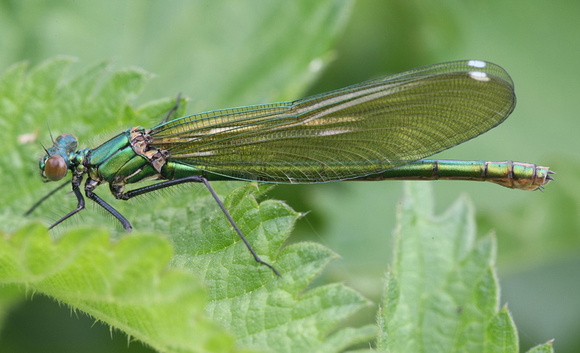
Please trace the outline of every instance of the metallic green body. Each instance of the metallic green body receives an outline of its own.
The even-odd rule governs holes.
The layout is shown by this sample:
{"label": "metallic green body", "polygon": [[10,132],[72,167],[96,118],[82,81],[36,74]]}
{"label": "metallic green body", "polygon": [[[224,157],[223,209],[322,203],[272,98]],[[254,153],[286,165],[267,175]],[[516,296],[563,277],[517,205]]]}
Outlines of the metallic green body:
{"label": "metallic green body", "polygon": [[132,143],[132,131],[144,131],[140,128],[134,128],[122,132],[96,148],[91,150],[87,157],[89,168],[89,174],[92,179],[97,180],[101,183],[110,183],[116,185],[122,185],[136,183],[145,180],[154,180],[159,179],[170,180],[177,179],[193,175],[200,175],[206,174],[196,167],[180,163],[170,162],[166,162],[159,172],[153,166],[149,157],[145,154],[138,154]]}
{"label": "metallic green body", "polygon": [[359,180],[460,180],[487,181],[510,188],[529,190],[534,190],[548,181],[549,170],[547,167],[537,166],[535,164],[507,161],[496,162],[484,161],[431,160],[420,160],[406,165],[379,173],[355,179]]}
{"label": "metallic green body", "polygon": [[548,168],[520,162],[450,161],[422,160],[427,157],[475,137],[500,124],[513,110],[516,102],[513,83],[507,72],[495,64],[474,60],[444,63],[416,69],[291,102],[275,103],[212,111],[170,120],[148,130],[138,126],[122,132],[95,149],[74,151],[78,143],[69,134],[57,141],[41,162],[41,170],[50,155],[60,154],[70,170],[78,174],[87,173],[91,180],[86,182],[90,191],[103,183],[109,183],[116,197],[123,198],[124,185],[147,180],[177,180],[196,175],[202,176],[207,180],[242,180],[278,183],[311,183],[347,180],[425,179],[472,180],[488,181],[511,188],[533,190],[541,187],[550,180]]}
{"label": "metallic green body", "polygon": [[[507,161],[496,162],[484,161],[430,160],[419,160],[403,166],[349,180],[364,181],[395,180],[460,180],[483,181],[491,182],[505,187],[526,190],[533,190],[546,183],[549,172],[547,167],[537,166],[535,164]],[[177,179],[193,175],[203,175],[209,180],[232,180],[232,177],[206,172],[197,167],[169,161],[163,170],[162,177],[166,179]],[[243,180],[252,181],[252,179],[240,179]]]}
{"label": "metallic green body", "polygon": [[89,174],[93,180],[97,180],[102,183],[106,182],[117,185],[123,185],[137,182],[149,179],[160,179],[159,173],[151,166],[150,161],[146,156],[137,154],[131,143],[131,130],[126,130],[91,151],[88,156],[88,164],[91,166]]}
{"label": "metallic green body", "polygon": [[101,166],[109,160],[115,154],[120,150],[130,145],[130,130],[127,130],[120,133],[106,142],[95,148],[91,150],[90,156],[88,157],[88,161],[90,165],[95,166]]}
{"label": "metallic green body", "polygon": [[179,179],[193,175],[201,175],[205,176],[209,180],[232,180],[232,178],[222,177],[224,176],[208,173],[199,168],[195,166],[185,164],[171,161],[168,161],[163,167],[161,171],[162,178],[170,180]]}
{"label": "metallic green body", "polygon": [[[431,160],[419,160],[400,167],[390,169],[379,173],[375,173],[352,179],[369,181],[384,180],[463,180],[486,181],[495,183],[509,188],[528,189],[535,189],[542,184],[548,175],[548,168],[537,166],[533,164],[508,161],[497,162],[481,161]],[[205,171],[200,167],[169,160],[163,166],[160,172],[156,171],[146,156],[137,154],[131,145],[129,129],[116,136],[90,152],[89,157],[90,164],[93,165],[91,178],[115,184],[125,184],[136,183],[144,180],[159,179],[171,180],[184,178],[193,175],[203,175],[209,180],[230,180],[235,178]],[[325,168],[325,164],[311,163],[311,167],[303,166],[313,170],[317,168]],[[246,181],[257,180],[257,178],[239,178]],[[347,168],[350,166],[342,164],[339,168]],[[277,166],[278,171],[282,170],[283,166]]]}
{"label": "metallic green body", "polygon": [[[502,123],[514,109],[516,102],[513,82],[506,70],[494,64],[477,60],[465,60],[422,67],[294,101],[250,106],[212,111],[169,120],[148,130],[138,126],[122,132],[95,149],[77,149],[78,141],[70,134],[59,135],[39,163],[42,175],[48,181],[57,181],[65,177],[68,171],[72,172],[71,186],[78,202],[76,208],[53,224],[51,228],[74,215],[86,206],[80,187],[84,180],[84,194],[118,219],[128,232],[132,229],[131,222],[94,192],[100,184],[108,183],[111,193],[118,199],[126,200],[161,189],[185,183],[204,183],[257,262],[268,266],[279,276],[278,271],[256,254],[210,184],[210,180],[254,180],[273,183],[311,183],[347,180],[376,180],[399,179],[430,180],[436,179],[489,181],[506,187],[527,190],[540,189],[552,179],[548,168],[520,162],[450,161],[422,160],[430,156],[480,135]],[[126,191],[124,186],[146,180],[164,180],[157,183]],[[28,214],[43,201],[45,197],[32,207]]]}

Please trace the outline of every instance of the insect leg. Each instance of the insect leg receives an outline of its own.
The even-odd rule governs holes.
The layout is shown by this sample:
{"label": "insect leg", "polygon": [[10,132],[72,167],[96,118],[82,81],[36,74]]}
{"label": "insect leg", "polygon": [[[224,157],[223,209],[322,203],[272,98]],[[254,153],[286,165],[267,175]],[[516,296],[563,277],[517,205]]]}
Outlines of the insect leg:
{"label": "insect leg", "polygon": [[85,189],[85,194],[86,192],[87,197],[102,207],[112,215],[119,220],[127,232],[130,232],[132,229],[130,222],[119,212],[114,208],[102,199],[96,194],[90,190]]}
{"label": "insect leg", "polygon": [[170,117],[178,108],[180,103],[181,93],[179,93],[177,97],[176,102],[172,108],[169,111],[163,120],[161,124],[163,124],[167,122]]}
{"label": "insect leg", "polygon": [[85,201],[79,188],[80,182],[83,179],[73,175],[72,184],[72,189],[74,193],[77,198],[78,204],[77,202],[77,207],[48,228],[51,229],[80,211],[85,208]]}
{"label": "insect leg", "polygon": [[257,262],[270,268],[277,276],[281,276],[279,272],[271,265],[264,261],[258,256],[245,237],[227,210],[217,194],[215,192],[205,177],[200,175],[194,175],[178,179],[165,181],[115,195],[117,198],[127,200],[133,197],[151,192],[157,190],[185,183],[202,183],[206,186],[226,217]]}
{"label": "insect leg", "polygon": [[29,215],[39,206],[46,200],[61,189],[70,183],[71,182],[67,180],[59,186],[47,194],[39,200],[25,213],[24,212],[24,216],[28,216]]}

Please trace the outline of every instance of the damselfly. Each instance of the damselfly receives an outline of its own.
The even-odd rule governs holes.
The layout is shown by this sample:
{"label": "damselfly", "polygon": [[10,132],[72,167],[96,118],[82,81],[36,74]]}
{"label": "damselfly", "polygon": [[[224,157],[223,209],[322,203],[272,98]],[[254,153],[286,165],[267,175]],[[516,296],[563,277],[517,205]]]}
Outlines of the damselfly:
{"label": "damselfly", "polygon": [[[552,179],[548,168],[526,163],[474,161],[422,160],[426,157],[476,137],[503,122],[513,110],[516,102],[513,82],[505,70],[493,63],[473,60],[445,63],[419,68],[291,102],[268,104],[212,111],[171,120],[150,129],[137,126],[122,132],[94,149],[78,149],[78,140],[68,133],[58,136],[39,163],[42,175],[46,181],[59,181],[72,171],[72,189],[78,201],[77,207],[54,224],[52,228],[84,208],[85,202],[79,186],[85,178],[84,194],[117,218],[128,232],[132,229],[130,222],[94,192],[99,184],[108,183],[111,192],[118,199],[125,200],[160,189],[184,183],[204,183],[226,217],[258,263],[266,265],[279,275],[273,266],[260,259],[246,239],[208,181],[233,179],[277,183],[312,183],[346,180],[439,179],[488,181],[511,188],[530,190],[540,189]],[[124,186],[146,180],[162,180],[158,183],[127,191]],[[32,207],[28,214],[55,192],[69,183],[67,181]]]}

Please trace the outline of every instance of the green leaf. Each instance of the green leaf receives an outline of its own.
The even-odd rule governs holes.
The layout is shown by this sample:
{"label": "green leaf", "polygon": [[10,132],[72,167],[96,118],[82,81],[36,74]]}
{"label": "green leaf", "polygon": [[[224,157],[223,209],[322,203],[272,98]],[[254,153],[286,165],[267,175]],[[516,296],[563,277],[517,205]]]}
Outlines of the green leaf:
{"label": "green leaf", "polygon": [[[342,329],[329,334],[340,322],[371,303],[356,292],[340,284],[327,285],[306,291],[307,286],[336,255],[320,245],[311,243],[295,244],[278,250],[289,235],[299,215],[282,202],[269,200],[258,204],[253,194],[260,192],[256,184],[246,184],[230,193],[224,203],[240,228],[261,258],[275,266],[283,277],[277,278],[270,269],[257,263],[210,198],[205,198],[206,202],[170,212],[171,218],[159,217],[154,228],[170,225],[177,251],[173,261],[174,266],[192,270],[205,280],[208,288],[210,301],[206,309],[208,316],[233,332],[241,346],[265,349],[275,352],[303,352],[308,351],[337,352],[355,343],[371,339],[376,331],[372,326]],[[198,213],[206,215],[198,226],[205,231],[192,238],[189,223],[185,220],[193,218]]]}
{"label": "green leaf", "polygon": [[[0,108],[0,115],[9,127],[1,136],[11,143],[0,165],[10,183],[4,186],[5,207],[0,215],[4,231],[0,244],[0,283],[23,286],[30,293],[41,293],[99,320],[163,352],[237,351],[241,348],[282,352],[338,352],[353,344],[371,339],[376,330],[373,326],[336,328],[338,324],[371,303],[358,293],[341,284],[332,284],[307,290],[310,283],[336,255],[320,245],[309,243],[296,244],[280,249],[299,215],[280,201],[257,202],[254,195],[261,195],[266,190],[250,183],[215,183],[216,192],[222,197],[233,218],[261,258],[277,267],[283,277],[277,278],[270,269],[256,262],[206,190],[194,193],[187,186],[168,197],[146,197],[128,202],[114,200],[104,187],[96,191],[133,223],[136,234],[128,236],[120,228],[111,234],[99,228],[107,217],[88,209],[56,229],[56,241],[50,238],[45,228],[21,216],[28,206],[52,189],[39,181],[36,158],[38,145],[29,141],[18,143],[16,137],[30,133],[31,125],[38,129],[41,119],[51,120],[51,129],[63,132],[69,112],[78,111],[79,122],[74,125],[80,141],[87,141],[90,133],[134,119],[161,119],[175,105],[175,98],[167,98],[133,109],[126,102],[139,93],[150,75],[136,68],[109,73],[107,63],[99,64],[65,84],[61,74],[71,65],[69,58],[56,58],[34,68],[28,75],[17,65],[2,77],[0,91],[9,92],[11,87],[22,87],[20,94],[30,98],[2,97],[8,104]],[[62,190],[33,212],[38,219],[59,218],[76,206],[76,197],[67,197]],[[30,116],[32,125],[18,124],[16,119],[4,120],[9,114]],[[171,245],[164,236],[138,233],[145,230],[168,234]],[[73,225],[81,218],[86,226],[79,228]],[[102,106],[107,99],[116,102]],[[25,83],[10,82],[18,78]],[[46,80],[50,87],[41,87]]]}
{"label": "green leaf", "polygon": [[170,244],[160,236],[150,235],[127,236],[115,244],[111,244],[108,234],[103,231],[80,228],[67,232],[55,243],[49,236],[45,227],[35,224],[24,228],[11,236],[4,234],[0,247],[0,283],[20,284],[29,291],[42,293],[124,331],[129,335],[142,341],[162,352],[233,352],[233,338],[205,317],[204,306],[207,301],[205,288],[200,280],[182,271],[169,270],[165,267],[172,254]]}
{"label": "green leaf", "polygon": [[491,234],[476,240],[473,207],[465,198],[461,198],[442,216],[433,216],[433,199],[429,185],[418,183],[406,183],[406,195],[400,207],[397,230],[395,236],[396,245],[394,262],[391,270],[388,274],[382,311],[379,315],[380,332],[378,343],[379,348],[390,351],[436,352],[463,351],[484,352],[507,351],[518,352],[517,333],[506,308],[498,312],[499,292],[493,265],[495,250],[495,238]]}
{"label": "green leaf", "polygon": [[550,353],[554,352],[553,347],[553,340],[552,340],[540,345],[536,346],[532,348],[527,352],[531,353]]}

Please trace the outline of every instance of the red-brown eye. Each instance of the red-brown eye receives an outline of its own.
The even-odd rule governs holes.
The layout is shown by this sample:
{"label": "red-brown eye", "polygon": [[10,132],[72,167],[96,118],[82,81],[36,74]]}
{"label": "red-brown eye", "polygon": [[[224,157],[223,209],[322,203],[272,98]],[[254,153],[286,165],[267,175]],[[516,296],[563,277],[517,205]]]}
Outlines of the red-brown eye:
{"label": "red-brown eye", "polygon": [[56,154],[51,156],[47,159],[45,164],[44,173],[47,178],[52,181],[57,181],[63,178],[67,173],[67,165],[64,159],[61,155]]}

